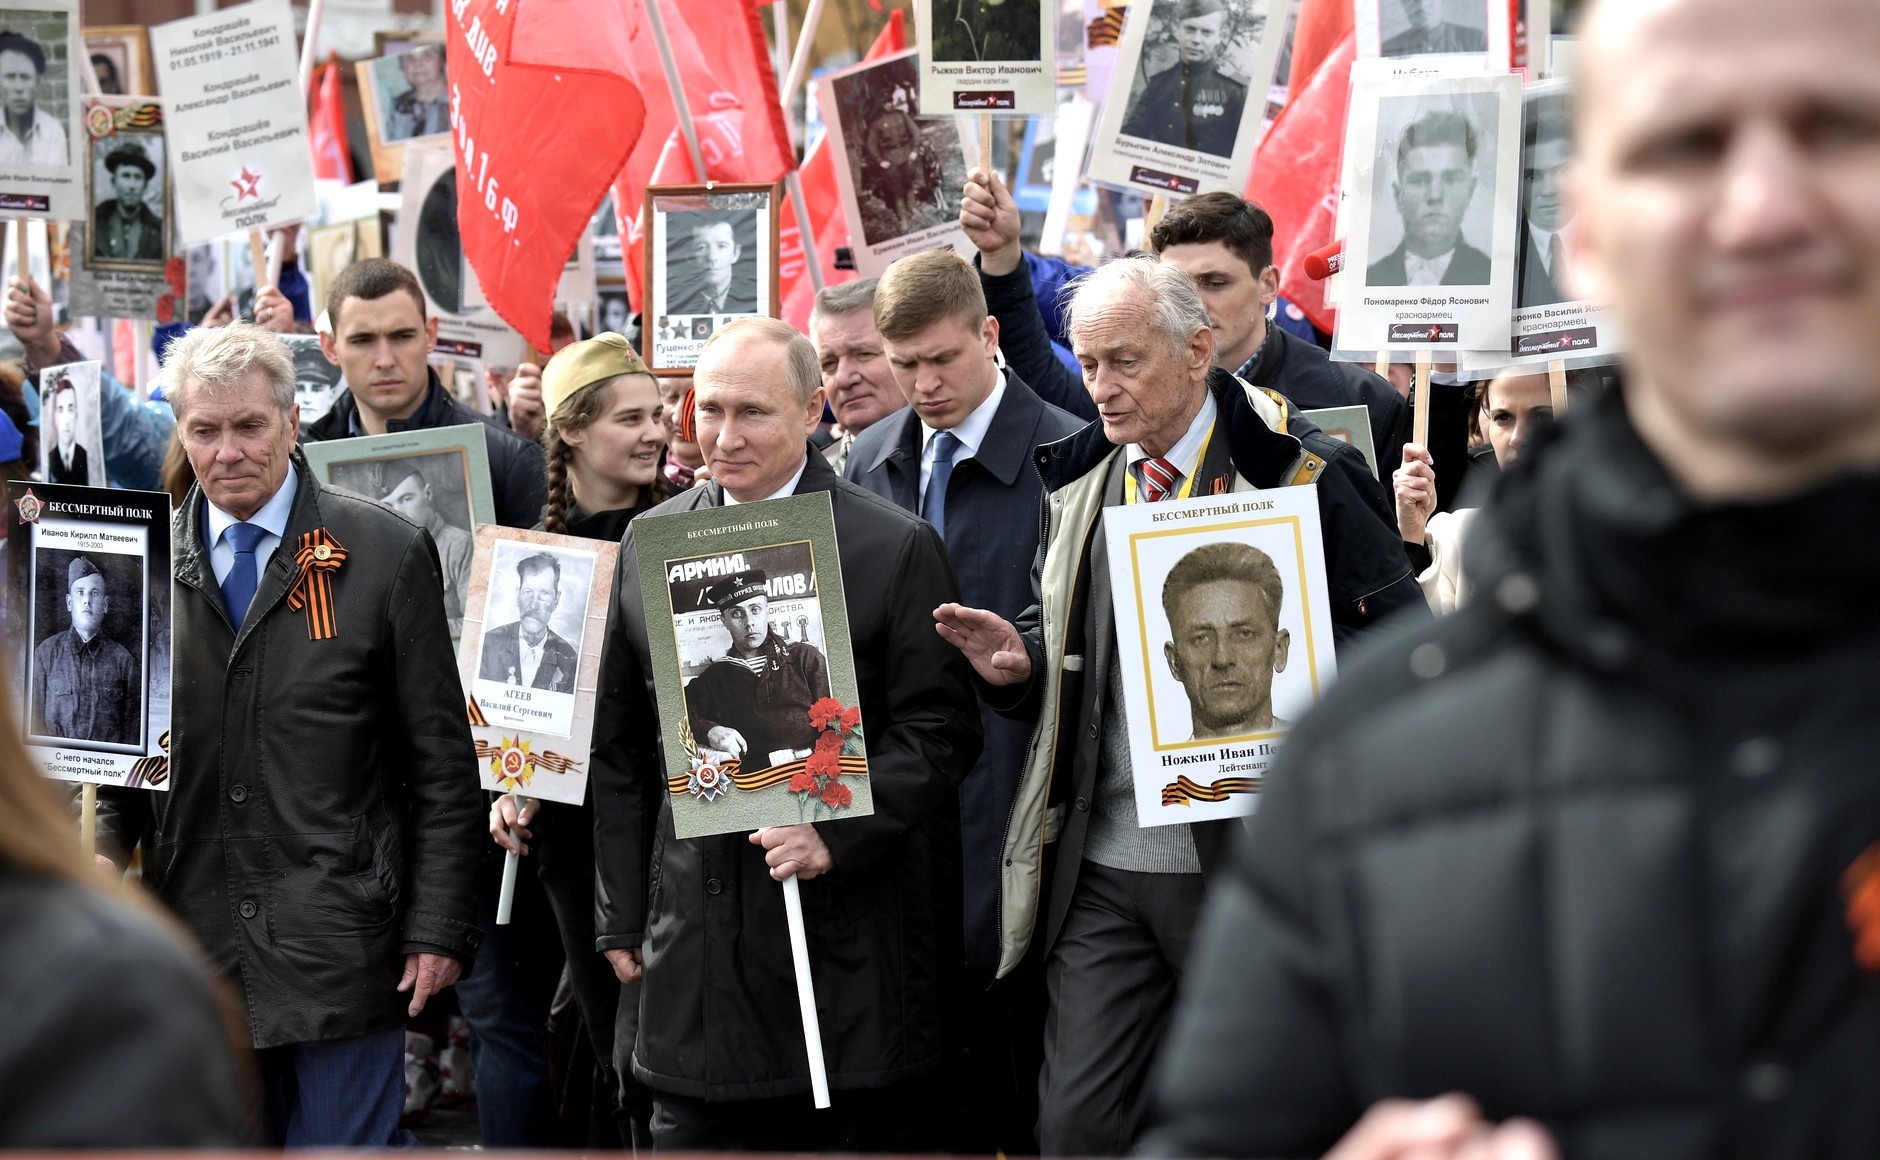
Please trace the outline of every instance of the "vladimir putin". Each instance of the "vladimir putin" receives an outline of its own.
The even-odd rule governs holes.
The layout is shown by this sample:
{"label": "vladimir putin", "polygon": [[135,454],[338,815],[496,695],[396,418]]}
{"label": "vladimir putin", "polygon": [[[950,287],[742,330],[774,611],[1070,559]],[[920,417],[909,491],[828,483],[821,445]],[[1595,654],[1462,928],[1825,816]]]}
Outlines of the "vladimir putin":
{"label": "vladimir putin", "polygon": [[549,553],[536,553],[517,563],[518,585],[516,601],[519,620],[487,631],[482,645],[479,678],[558,693],[573,693],[580,659],[575,647],[551,629],[548,622],[559,602],[560,561]]}
{"label": "vladimir putin", "polygon": [[1398,140],[1393,196],[1403,224],[1404,238],[1393,252],[1368,267],[1368,286],[1412,286],[1425,285],[1480,286],[1491,282],[1490,258],[1463,239],[1461,225],[1478,181],[1476,170],[1478,138],[1474,125],[1462,114],[1447,110],[1431,110],[1414,119]]}
{"label": "vladimir putin", "polygon": [[1247,93],[1246,85],[1221,73],[1217,67],[1229,44],[1225,36],[1227,12],[1220,0],[1182,0],[1176,12],[1179,60],[1150,78],[1139,90],[1120,128],[1123,134],[1221,157],[1232,157]]}
{"label": "vladimir putin", "polygon": [[94,253],[99,258],[142,261],[162,261],[164,254],[163,222],[145,200],[146,188],[155,175],[156,167],[140,145],[127,141],[107,154],[104,164],[116,196],[96,204],[93,216]]}
{"label": "vladimir putin", "polygon": [[742,256],[742,248],[737,239],[737,229],[732,219],[714,214],[692,214],[683,219],[674,219],[674,225],[688,230],[689,240],[683,244],[682,252],[690,261],[695,281],[681,301],[669,307],[670,313],[708,315],[757,313],[754,279],[738,279],[738,264]]}
{"label": "vladimir putin", "polygon": [[1277,625],[1284,588],[1277,570],[1268,555],[1244,543],[1223,542],[1205,545],[1188,552],[1167,575],[1161,596],[1172,639],[1164,645],[1164,655],[1172,676],[1184,687],[1190,707],[1194,740],[1232,738],[1287,727],[1287,722],[1273,718],[1271,695],[1272,677],[1286,668],[1290,633]]}
{"label": "vladimir putin", "polygon": [[71,626],[41,641],[34,650],[32,729],[37,735],[127,745],[139,742],[141,721],[138,666],[127,648],[103,635],[102,627],[110,603],[105,576],[90,559],[81,555],[73,557],[66,569],[68,587],[65,602]]}

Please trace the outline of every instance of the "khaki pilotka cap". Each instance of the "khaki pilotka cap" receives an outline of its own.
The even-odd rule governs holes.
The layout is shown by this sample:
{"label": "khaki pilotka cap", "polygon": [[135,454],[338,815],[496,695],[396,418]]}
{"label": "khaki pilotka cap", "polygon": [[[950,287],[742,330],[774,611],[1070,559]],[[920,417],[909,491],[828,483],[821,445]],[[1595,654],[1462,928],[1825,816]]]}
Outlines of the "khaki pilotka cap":
{"label": "khaki pilotka cap", "polygon": [[542,389],[545,414],[552,417],[563,402],[584,388],[625,374],[650,373],[646,365],[623,336],[611,332],[571,344],[552,356],[542,372]]}

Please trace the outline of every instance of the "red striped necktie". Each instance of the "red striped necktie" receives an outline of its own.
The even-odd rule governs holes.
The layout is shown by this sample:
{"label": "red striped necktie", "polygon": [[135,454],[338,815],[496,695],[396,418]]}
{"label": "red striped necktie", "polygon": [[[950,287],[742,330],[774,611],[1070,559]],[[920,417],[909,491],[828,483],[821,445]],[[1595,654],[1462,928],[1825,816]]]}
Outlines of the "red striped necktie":
{"label": "red striped necktie", "polygon": [[1149,457],[1138,461],[1142,483],[1143,502],[1156,503],[1171,497],[1175,492],[1181,475],[1171,462],[1161,457]]}

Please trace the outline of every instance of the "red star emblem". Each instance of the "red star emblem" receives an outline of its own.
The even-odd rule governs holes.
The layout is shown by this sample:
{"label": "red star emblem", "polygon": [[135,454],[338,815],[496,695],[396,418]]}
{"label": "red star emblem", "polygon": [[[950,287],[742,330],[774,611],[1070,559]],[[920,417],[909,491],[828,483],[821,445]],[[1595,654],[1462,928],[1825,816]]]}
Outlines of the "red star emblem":
{"label": "red star emblem", "polygon": [[244,164],[239,178],[230,182],[236,191],[238,202],[250,198],[258,198],[258,186],[261,176],[250,172]]}

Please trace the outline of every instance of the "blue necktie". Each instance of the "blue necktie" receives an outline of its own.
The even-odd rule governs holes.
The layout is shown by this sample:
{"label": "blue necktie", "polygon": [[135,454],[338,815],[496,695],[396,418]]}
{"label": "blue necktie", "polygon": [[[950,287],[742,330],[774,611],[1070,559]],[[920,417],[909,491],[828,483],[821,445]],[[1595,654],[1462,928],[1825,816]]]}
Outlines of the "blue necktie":
{"label": "blue necktie", "polygon": [[947,488],[960,442],[951,431],[937,432],[934,438],[934,456],[927,487],[921,507],[921,514],[944,538],[945,530],[945,501]]}
{"label": "blue necktie", "polygon": [[239,522],[228,526],[223,535],[234,550],[234,564],[220,585],[231,623],[239,630],[256,591],[258,579],[255,551],[260,540],[267,532],[261,525]]}

